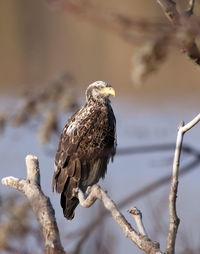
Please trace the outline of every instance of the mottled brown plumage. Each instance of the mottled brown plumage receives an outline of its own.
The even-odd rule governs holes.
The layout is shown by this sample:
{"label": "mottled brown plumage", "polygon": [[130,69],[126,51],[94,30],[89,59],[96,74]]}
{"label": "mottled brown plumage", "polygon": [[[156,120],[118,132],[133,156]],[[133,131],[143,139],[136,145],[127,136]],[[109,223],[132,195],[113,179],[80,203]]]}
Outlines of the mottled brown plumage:
{"label": "mottled brown plumage", "polygon": [[64,216],[69,220],[73,219],[74,215],[74,211],[79,202],[74,191],[78,186],[84,193],[88,187],[98,182],[100,178],[105,176],[109,159],[114,157],[116,146],[116,139],[115,130],[116,120],[110,103],[109,96],[110,94],[114,95],[115,93],[113,88],[108,84],[101,81],[97,81],[90,85],[86,91],[86,104],[68,120],[62,132],[58,148],[55,159],[55,168],[52,183],[52,187],[56,186],[56,191],[61,194],[61,205],[63,209]]}

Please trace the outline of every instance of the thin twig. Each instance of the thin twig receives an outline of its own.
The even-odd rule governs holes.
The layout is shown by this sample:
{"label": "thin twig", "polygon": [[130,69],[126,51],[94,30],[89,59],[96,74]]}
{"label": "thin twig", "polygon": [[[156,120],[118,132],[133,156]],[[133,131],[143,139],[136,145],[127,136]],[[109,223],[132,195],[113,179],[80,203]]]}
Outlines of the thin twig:
{"label": "thin twig", "polygon": [[62,246],[60,239],[59,232],[56,221],[55,217],[55,213],[50,201],[48,197],[45,196],[41,189],[40,184],[40,180],[39,163],[37,157],[29,154],[26,158],[27,174],[27,179],[20,179],[13,177],[6,177],[2,179],[2,184],[9,186],[16,189],[24,194],[27,198],[40,224],[40,227],[43,235],[45,246],[45,254],[66,254]]}
{"label": "thin twig", "polygon": [[167,239],[166,254],[174,254],[175,252],[175,247],[176,237],[180,220],[179,219],[177,215],[176,208],[176,202],[178,187],[178,178],[179,172],[180,158],[182,146],[183,138],[184,134],[193,127],[200,121],[200,114],[198,114],[195,118],[186,125],[184,125],[184,122],[181,122],[180,127],[179,125],[178,131],[176,145],[174,157],[173,168],[172,176],[171,187],[169,198],[169,211],[170,219],[168,237]]}
{"label": "thin twig", "polygon": [[87,4],[83,4],[83,1],[66,0],[60,1],[62,0],[45,0],[49,5],[53,7],[55,3],[57,8],[65,11],[71,14],[90,22],[104,28],[105,29],[117,34],[123,38],[128,42],[133,43],[138,43],[139,45],[145,40],[153,37],[153,38],[157,37],[158,31],[160,33],[165,31],[171,30],[171,27],[167,24],[158,20],[150,21],[147,19],[139,19],[135,17],[128,16],[125,14],[115,10],[111,9],[111,10],[103,8],[96,4],[92,1],[87,1]]}
{"label": "thin twig", "polygon": [[127,212],[133,215],[135,221],[138,229],[139,233],[144,236],[147,236],[147,233],[144,226],[142,219],[142,214],[140,210],[138,209],[136,208],[138,207],[130,207],[132,208],[127,211]]}
{"label": "thin twig", "polygon": [[198,114],[194,119],[187,124],[182,127],[181,127],[179,131],[183,132],[183,134],[195,126],[200,120],[200,114]]}

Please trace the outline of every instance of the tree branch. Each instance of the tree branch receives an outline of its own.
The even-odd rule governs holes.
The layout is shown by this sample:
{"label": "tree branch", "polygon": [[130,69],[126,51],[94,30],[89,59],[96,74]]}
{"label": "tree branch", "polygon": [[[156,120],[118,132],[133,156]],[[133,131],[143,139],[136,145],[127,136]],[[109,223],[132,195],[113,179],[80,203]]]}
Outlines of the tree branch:
{"label": "tree branch", "polygon": [[189,6],[188,11],[187,9],[185,13],[187,16],[191,16],[193,13],[195,2],[195,0],[189,0]]}
{"label": "tree branch", "polygon": [[199,25],[197,25],[197,28],[195,28],[196,24],[191,23],[189,19],[193,12],[195,1],[196,0],[189,0],[189,6],[188,10],[187,10],[181,14],[177,11],[175,2],[171,0],[157,0],[157,1],[164,13],[172,24],[176,27],[179,28],[183,28],[183,31],[179,30],[181,31],[181,44],[180,42],[181,51],[186,54],[189,58],[197,64],[200,65],[200,51],[195,41],[195,37],[198,33],[199,29]]}
{"label": "tree branch", "polygon": [[174,157],[173,168],[172,176],[171,187],[169,198],[169,211],[170,219],[168,237],[167,239],[166,254],[174,254],[175,250],[175,245],[176,237],[180,220],[179,219],[177,215],[176,208],[176,202],[178,186],[178,180],[179,168],[182,145],[184,133],[186,132],[196,125],[200,120],[200,114],[198,114],[195,118],[186,125],[184,125],[184,122],[181,122],[180,127],[179,125],[178,131],[176,145]]}
{"label": "tree branch", "polygon": [[45,254],[66,254],[62,246],[60,239],[59,232],[56,221],[55,217],[55,213],[50,201],[48,197],[45,196],[41,189],[40,184],[40,180],[39,163],[37,157],[29,154],[26,158],[27,174],[27,179],[20,179],[12,177],[6,177],[2,179],[2,184],[9,186],[16,189],[24,194],[27,198],[40,224],[40,227],[43,235],[45,247]]}
{"label": "tree branch", "polygon": [[143,236],[137,233],[132,227],[121,213],[120,213],[115,204],[106,193],[106,192],[101,189],[98,185],[93,185],[90,193],[86,199],[85,200],[84,195],[80,189],[79,188],[78,196],[80,203],[83,207],[89,207],[98,199],[103,202],[103,203],[105,207],[111,214],[113,218],[118,224],[126,236],[127,237],[133,242],[142,250],[149,254],[162,254],[162,253],[159,247],[159,243],[157,243],[145,236]]}
{"label": "tree branch", "polygon": [[147,236],[147,233],[144,227],[144,225],[142,219],[142,214],[140,210],[135,207],[130,207],[132,208],[127,211],[127,212],[133,215],[134,218],[138,229],[139,233],[144,236]]}
{"label": "tree branch", "polygon": [[[162,177],[153,182],[139,190],[138,191],[131,194],[126,198],[120,201],[116,206],[120,209],[126,206],[132,202],[137,200],[142,197],[154,191],[160,187],[170,182],[171,178],[171,174]],[[67,236],[68,238],[73,239],[80,236],[83,237],[86,231],[90,233],[91,234],[103,219],[108,216],[109,213],[106,209],[105,211],[87,225],[82,227],[82,228],[77,231],[73,232],[70,232]],[[189,163],[180,170],[179,176],[183,176],[187,174],[199,166],[200,162],[200,155],[197,150],[192,149],[192,153],[194,153],[195,159],[191,162]],[[190,147],[186,147],[184,152],[189,152],[190,154]]]}
{"label": "tree branch", "polygon": [[174,24],[179,24],[179,14],[176,8],[176,3],[174,1],[170,0],[157,0],[157,1],[164,13],[170,21]]}

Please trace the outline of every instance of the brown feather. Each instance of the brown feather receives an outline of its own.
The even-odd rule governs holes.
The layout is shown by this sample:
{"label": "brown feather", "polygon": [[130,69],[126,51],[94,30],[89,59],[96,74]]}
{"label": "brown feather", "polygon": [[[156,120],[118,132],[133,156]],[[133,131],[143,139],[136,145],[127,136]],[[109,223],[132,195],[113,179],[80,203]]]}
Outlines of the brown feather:
{"label": "brown feather", "polygon": [[83,160],[81,166],[81,177],[82,181],[85,181],[88,177],[89,170],[89,166],[86,160]]}
{"label": "brown feather", "polygon": [[81,164],[79,159],[77,158],[76,157],[75,163],[76,167],[75,165],[75,173],[73,177],[75,181],[78,181],[76,182],[80,181],[81,177]]}
{"label": "brown feather", "polygon": [[66,186],[66,190],[65,192],[68,199],[72,199],[74,196],[74,189],[78,188],[77,187],[77,180],[76,182],[74,178],[69,178],[68,185]]}
{"label": "brown feather", "polygon": [[69,177],[73,177],[75,172],[76,166],[74,165],[76,165],[74,160],[70,160],[69,166],[67,168],[67,173]]}

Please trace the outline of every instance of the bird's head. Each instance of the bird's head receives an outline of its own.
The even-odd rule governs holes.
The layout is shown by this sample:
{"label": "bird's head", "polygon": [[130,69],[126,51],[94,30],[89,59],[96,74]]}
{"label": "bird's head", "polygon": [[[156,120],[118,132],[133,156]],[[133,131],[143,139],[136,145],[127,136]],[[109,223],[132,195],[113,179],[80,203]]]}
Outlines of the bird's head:
{"label": "bird's head", "polygon": [[110,84],[107,83],[102,81],[97,81],[89,85],[86,91],[86,96],[87,102],[109,102],[109,96],[111,95],[115,96],[115,91]]}

